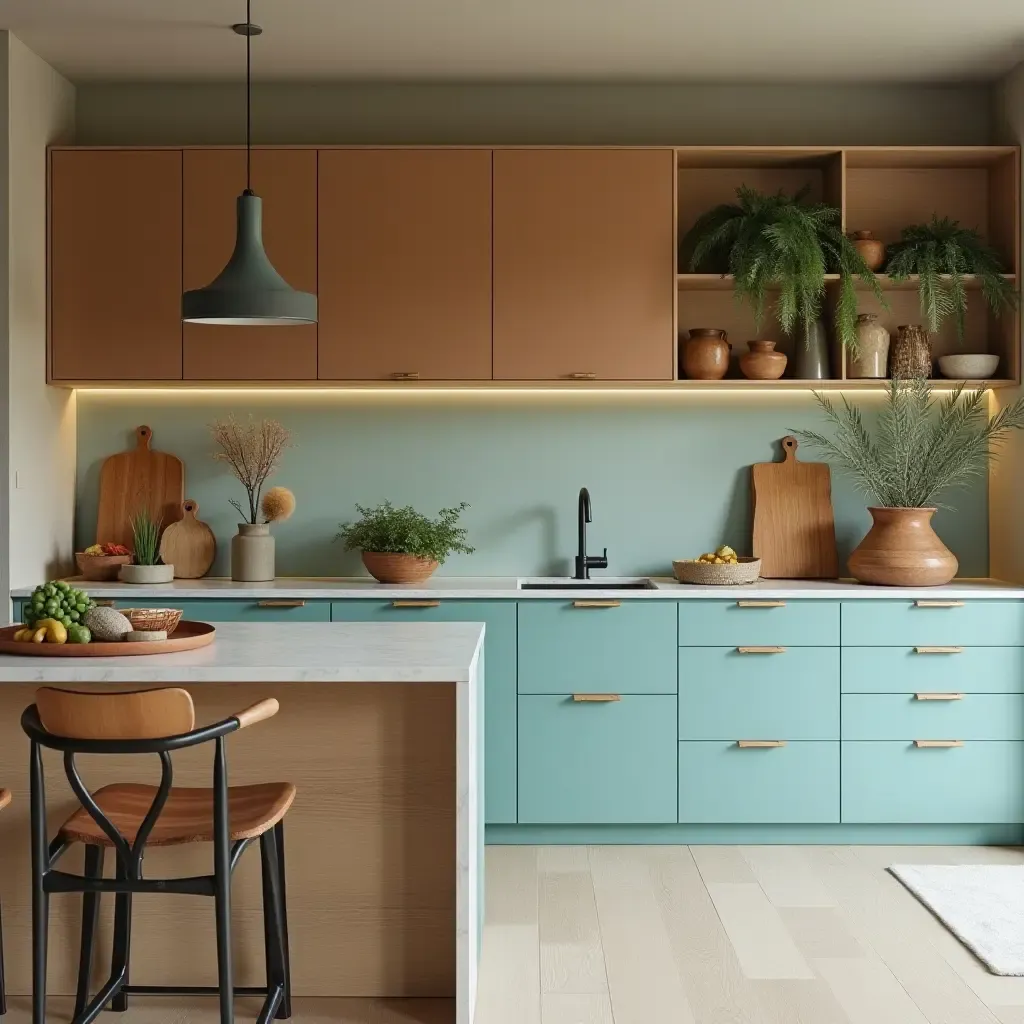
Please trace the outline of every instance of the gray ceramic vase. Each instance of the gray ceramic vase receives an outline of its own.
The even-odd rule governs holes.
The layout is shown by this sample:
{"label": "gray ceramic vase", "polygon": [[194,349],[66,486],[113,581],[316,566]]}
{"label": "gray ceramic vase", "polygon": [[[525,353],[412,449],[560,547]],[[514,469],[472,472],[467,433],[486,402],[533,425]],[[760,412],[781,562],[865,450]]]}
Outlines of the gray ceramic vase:
{"label": "gray ceramic vase", "polygon": [[830,378],[830,371],[827,334],[823,322],[818,320],[812,324],[809,332],[797,339],[794,348],[792,368],[792,378],[803,380],[821,380]]}
{"label": "gray ceramic vase", "polygon": [[270,581],[275,578],[275,541],[270,532],[269,524],[238,524],[238,534],[231,540],[231,577],[233,581],[244,582],[261,582]]}

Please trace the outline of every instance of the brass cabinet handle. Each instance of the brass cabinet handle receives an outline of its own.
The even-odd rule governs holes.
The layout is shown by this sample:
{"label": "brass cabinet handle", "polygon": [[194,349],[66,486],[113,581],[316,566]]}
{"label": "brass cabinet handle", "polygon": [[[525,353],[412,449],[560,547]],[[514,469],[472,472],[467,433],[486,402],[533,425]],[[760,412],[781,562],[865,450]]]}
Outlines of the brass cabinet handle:
{"label": "brass cabinet handle", "polygon": [[599,703],[618,702],[622,699],[619,694],[611,693],[573,693],[572,698],[573,702],[582,703]]}
{"label": "brass cabinet handle", "polygon": [[765,600],[761,601],[755,600],[738,600],[736,603],[739,608],[777,608],[786,606],[786,602],[782,600]]}
{"label": "brass cabinet handle", "polygon": [[741,654],[780,654],[786,652],[786,647],[782,646],[742,646],[736,648],[737,652]]}
{"label": "brass cabinet handle", "polygon": [[439,607],[441,603],[440,600],[396,600],[392,602],[392,607],[397,608],[428,608]]}
{"label": "brass cabinet handle", "polygon": [[737,746],[742,749],[756,749],[779,748],[786,746],[786,741],[782,740],[737,740]]}
{"label": "brass cabinet handle", "polygon": [[394,372],[390,375],[393,380],[417,380],[419,377],[419,373],[415,371],[411,372]]}
{"label": "brass cabinet handle", "polygon": [[568,374],[569,379],[582,380],[591,380],[596,379],[596,373],[592,372],[573,372]]}
{"label": "brass cabinet handle", "polygon": [[965,694],[952,692],[948,693],[938,693],[920,692],[914,694],[915,699],[919,701],[951,701],[962,700]]}
{"label": "brass cabinet handle", "polygon": [[915,740],[913,745],[917,748],[950,748],[963,747],[965,742],[961,740]]}
{"label": "brass cabinet handle", "polygon": [[918,646],[913,649],[918,654],[956,654],[963,653],[964,648],[960,646]]}
{"label": "brass cabinet handle", "polygon": [[573,602],[573,607],[578,608],[616,608],[621,606],[621,601],[615,600],[577,600]]}
{"label": "brass cabinet handle", "polygon": [[304,607],[306,603],[305,600],[262,600],[258,602],[258,607],[263,608],[291,608]]}
{"label": "brass cabinet handle", "polygon": [[94,600],[94,605],[98,607],[115,607],[115,601],[110,599],[105,599],[103,600]]}
{"label": "brass cabinet handle", "polygon": [[919,600],[914,601],[916,607],[923,608],[946,608],[963,607],[965,602],[961,600]]}

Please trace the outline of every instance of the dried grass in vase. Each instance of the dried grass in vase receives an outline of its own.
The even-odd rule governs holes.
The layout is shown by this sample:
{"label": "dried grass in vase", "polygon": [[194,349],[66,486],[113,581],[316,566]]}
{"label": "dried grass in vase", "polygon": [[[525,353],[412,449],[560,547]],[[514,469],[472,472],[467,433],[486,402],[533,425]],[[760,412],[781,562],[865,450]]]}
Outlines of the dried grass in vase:
{"label": "dried grass in vase", "polygon": [[257,524],[263,488],[267,480],[276,470],[284,450],[292,446],[291,434],[279,421],[267,419],[257,422],[251,415],[247,424],[240,424],[232,415],[225,420],[219,420],[210,425],[211,435],[219,450],[213,454],[214,460],[226,463],[246,490],[249,508],[247,512],[238,501],[231,499],[230,503],[249,524]]}

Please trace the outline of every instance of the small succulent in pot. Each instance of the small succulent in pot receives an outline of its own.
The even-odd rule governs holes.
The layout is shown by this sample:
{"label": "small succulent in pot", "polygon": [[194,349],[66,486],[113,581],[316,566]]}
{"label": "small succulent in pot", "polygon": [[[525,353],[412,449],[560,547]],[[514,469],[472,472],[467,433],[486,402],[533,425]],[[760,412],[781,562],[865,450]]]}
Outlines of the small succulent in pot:
{"label": "small succulent in pot", "polygon": [[436,520],[421,514],[410,506],[395,508],[389,500],[373,508],[356,505],[361,518],[355,522],[341,524],[336,540],[344,541],[345,550],[359,550],[367,570],[381,583],[411,583],[424,581],[453,553],[471,554],[476,549],[466,544],[467,530],[458,525],[459,516],[469,506],[465,501],[454,507],[441,509]]}

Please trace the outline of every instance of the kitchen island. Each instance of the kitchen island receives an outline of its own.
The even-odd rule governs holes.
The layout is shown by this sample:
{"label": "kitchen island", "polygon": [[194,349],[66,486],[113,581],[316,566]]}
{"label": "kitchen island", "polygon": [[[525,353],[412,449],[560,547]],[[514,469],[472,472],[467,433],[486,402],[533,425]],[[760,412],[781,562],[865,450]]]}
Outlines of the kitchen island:
{"label": "kitchen island", "polygon": [[[117,658],[60,659],[0,656],[0,777],[16,800],[0,822],[0,882],[7,932],[8,991],[26,993],[30,976],[30,891],[28,853],[28,742],[18,723],[38,684],[114,690],[177,684],[192,692],[198,722],[214,722],[264,697],[277,697],[282,710],[272,721],[229,738],[229,781],[233,784],[286,780],[295,783],[299,793],[286,821],[288,837],[287,885],[294,995],[452,998],[455,1024],[472,1024],[482,889],[481,742],[484,626],[473,623],[219,623],[213,646],[179,654]],[[208,900],[163,896],[136,900],[131,970],[133,984],[215,984],[214,923]],[[236,985],[260,985],[264,969],[258,856],[240,861],[233,885]],[[52,900],[50,993],[73,992],[77,961],[78,899]],[[92,789],[113,781],[154,782],[158,775],[157,758],[109,756],[85,759],[85,781]],[[185,875],[209,870],[209,845],[147,850],[147,876]],[[175,785],[211,785],[212,753],[203,746],[175,754]],[[56,755],[45,761],[52,829],[77,806]]]}

